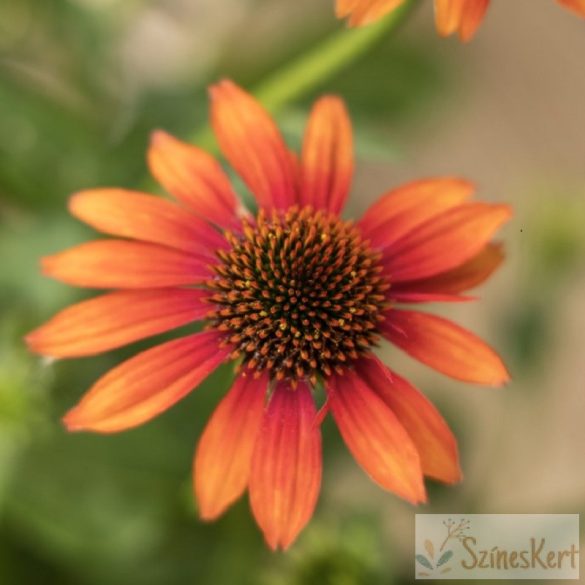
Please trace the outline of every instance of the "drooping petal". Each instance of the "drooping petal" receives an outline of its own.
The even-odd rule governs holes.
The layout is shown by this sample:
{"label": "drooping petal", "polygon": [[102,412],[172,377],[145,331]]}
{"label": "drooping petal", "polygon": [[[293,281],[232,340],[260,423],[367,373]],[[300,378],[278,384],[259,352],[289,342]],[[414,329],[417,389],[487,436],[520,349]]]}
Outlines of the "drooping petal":
{"label": "drooping petal", "polygon": [[425,501],[426,497],[420,460],[416,446],[394,413],[362,380],[356,372],[351,370],[341,375],[334,375],[326,381],[330,409],[342,436],[351,453],[359,464],[374,481],[384,488],[415,504]]}
{"label": "drooping petal", "polygon": [[99,379],[74,408],[67,413],[63,421],[69,431],[85,430],[106,433],[116,432],[138,426],[166,410],[188,394],[229,357],[230,349],[218,347],[222,336],[214,330],[188,336],[162,344],[141,353],[124,362]]}
{"label": "drooping petal", "polygon": [[585,0],[557,0],[560,4],[569,9],[574,11],[579,16],[585,17]]}
{"label": "drooping petal", "polygon": [[461,480],[457,442],[447,424],[438,411],[427,398],[407,381],[391,371],[373,355],[369,358],[362,358],[355,363],[355,371],[375,394],[381,398],[397,417],[414,443],[419,453],[423,474],[446,483],[455,483]]}
{"label": "drooping petal", "polygon": [[211,88],[211,118],[213,127],[221,148],[228,161],[243,179],[255,196],[261,207],[285,209],[297,203],[296,190],[297,179],[291,155],[275,123],[256,99],[230,81],[223,81]]}
{"label": "drooping petal", "polygon": [[474,186],[470,183],[461,179],[453,178],[436,178],[412,182],[391,191],[382,197],[367,210],[363,217],[358,223],[364,233],[364,237],[371,240],[373,244],[379,247],[388,247],[419,225],[453,207],[460,205],[474,193]]}
{"label": "drooping petal", "polygon": [[390,309],[386,314],[386,320],[380,324],[381,333],[393,343],[420,361],[442,373],[458,380],[490,386],[501,386],[509,380],[509,375],[501,359],[493,349],[475,335],[445,319],[434,315],[412,311]]}
{"label": "drooping petal", "polygon": [[468,41],[472,38],[483,19],[486,11],[489,5],[490,0],[435,0],[435,14],[437,30],[442,36],[448,36],[457,32],[462,41]]}
{"label": "drooping petal", "polygon": [[302,381],[294,390],[288,383],[280,382],[276,387],[264,414],[261,428],[253,455],[249,489],[252,510],[269,546],[273,549],[288,548],[311,517],[316,504],[320,487],[322,462],[320,428],[315,424],[316,410],[309,387]]}
{"label": "drooping petal", "polygon": [[206,152],[192,145],[183,142],[162,131],[155,131],[152,136],[148,157],[149,165],[152,175],[169,193],[184,203],[198,215],[220,226],[231,227],[238,224],[237,214],[239,203],[228,179],[218,162]]}
{"label": "drooping petal", "polygon": [[340,16],[350,15],[349,22],[350,26],[364,26],[375,22],[404,3],[405,0],[358,0],[354,2],[348,1],[338,0],[337,14]]}
{"label": "drooping petal", "polygon": [[198,445],[194,461],[194,484],[200,517],[208,521],[217,517],[242,494],[247,486],[250,473],[252,456],[262,417],[269,380],[267,374],[256,380],[250,375],[240,375],[228,393],[216,408],[203,433]]}
{"label": "drooping petal", "polygon": [[503,247],[498,244],[488,244],[482,251],[468,261],[456,268],[429,278],[418,280],[400,282],[389,290],[389,295],[393,298],[400,300],[409,295],[451,295],[459,299],[459,293],[472,289],[486,281],[498,268],[502,263],[504,258]]}
{"label": "drooping petal", "polygon": [[351,123],[343,101],[336,97],[327,96],[316,102],[311,113],[307,126],[302,151],[302,161],[300,199],[301,205],[310,205],[315,209],[324,209],[334,213],[340,213],[349,194],[353,172],[353,148]]}
{"label": "drooping petal", "polygon": [[153,244],[118,240],[99,240],[85,243],[48,257],[42,258],[42,268],[45,275],[75,286],[106,289],[121,288],[135,289],[177,286],[194,284],[210,278],[210,271],[205,260],[197,256]]}
{"label": "drooping petal", "polygon": [[469,203],[451,209],[417,227],[384,250],[382,262],[391,282],[420,279],[439,274],[460,266],[478,254],[488,243],[495,233],[512,215],[510,206],[481,203]]}
{"label": "drooping petal", "polygon": [[43,326],[27,335],[26,340],[31,350],[40,354],[58,358],[88,356],[125,345],[132,342],[166,331],[203,318],[210,311],[210,306],[204,302],[207,292],[195,289],[149,289],[151,290],[118,291],[85,301],[64,309]]}
{"label": "drooping petal", "polygon": [[97,189],[78,193],[72,196],[69,203],[70,213],[105,234],[160,244],[188,252],[193,252],[213,258],[215,250],[227,247],[227,242],[219,232],[206,222],[187,210],[155,196],[119,189]]}

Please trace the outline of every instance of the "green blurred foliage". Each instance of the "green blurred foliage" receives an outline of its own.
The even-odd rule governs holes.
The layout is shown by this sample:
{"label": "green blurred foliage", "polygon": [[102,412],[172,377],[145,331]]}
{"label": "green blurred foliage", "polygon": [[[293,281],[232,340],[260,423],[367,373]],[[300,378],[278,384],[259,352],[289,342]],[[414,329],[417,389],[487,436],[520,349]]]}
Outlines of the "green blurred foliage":
{"label": "green blurred foliage", "polygon": [[[560,303],[567,285],[575,278],[585,273],[585,232],[583,228],[585,217],[585,199],[580,192],[581,187],[571,187],[560,190],[550,187],[541,198],[541,205],[531,207],[528,217],[524,218],[524,227],[520,227],[519,237],[521,249],[527,253],[523,255],[521,290],[516,291],[516,297],[524,299],[522,303],[510,305],[502,329],[502,342],[507,355],[513,360],[516,372],[524,374],[540,374],[546,366],[546,353],[555,334],[557,323],[556,313],[551,309]],[[538,197],[540,189],[535,189],[530,197]]]}

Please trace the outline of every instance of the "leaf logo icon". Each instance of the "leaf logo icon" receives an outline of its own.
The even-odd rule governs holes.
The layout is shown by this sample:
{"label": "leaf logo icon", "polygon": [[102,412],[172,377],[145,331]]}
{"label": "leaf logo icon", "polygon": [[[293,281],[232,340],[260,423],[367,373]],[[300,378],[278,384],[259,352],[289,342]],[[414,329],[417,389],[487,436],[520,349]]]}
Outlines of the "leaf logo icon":
{"label": "leaf logo icon", "polygon": [[432,571],[433,570],[433,566],[432,565],[427,559],[424,555],[419,554],[415,557],[417,561],[418,562],[423,566],[428,569]]}
{"label": "leaf logo icon", "polygon": [[437,563],[437,567],[439,567],[443,565],[449,561],[453,555],[453,550],[449,550],[442,554]]}

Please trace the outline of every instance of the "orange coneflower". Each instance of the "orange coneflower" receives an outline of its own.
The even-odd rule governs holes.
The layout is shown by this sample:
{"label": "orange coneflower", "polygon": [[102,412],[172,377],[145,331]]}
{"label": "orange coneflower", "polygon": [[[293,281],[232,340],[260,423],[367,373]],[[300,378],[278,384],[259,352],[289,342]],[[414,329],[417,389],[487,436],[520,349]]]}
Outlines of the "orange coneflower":
{"label": "orange coneflower", "polygon": [[[426,364],[456,379],[497,387],[508,381],[508,373],[496,353],[471,333],[442,318],[424,312],[397,308],[399,304],[467,300],[463,293],[486,280],[502,261],[500,246],[489,243],[497,229],[511,216],[509,206],[468,201],[474,188],[464,180],[444,178],[413,182],[386,194],[355,224],[340,218],[350,187],[353,170],[351,125],[342,101],[334,96],[318,100],[309,118],[300,159],[287,148],[275,124],[255,99],[227,80],[211,88],[213,126],[223,153],[254,195],[260,209],[254,216],[241,205],[220,165],[202,150],[157,131],[148,156],[152,173],[178,201],[174,203],[154,196],[117,189],[90,190],[73,195],[69,206],[74,216],[116,239],[98,239],[42,260],[46,275],[76,286],[116,290],[66,309],[26,338],[34,352],[58,358],[97,354],[198,320],[206,320],[207,329],[143,351],[103,376],[63,419],[68,429],[111,433],[142,424],[178,402],[224,361],[236,360],[238,377],[211,417],[198,446],[194,463],[194,485],[200,513],[205,520],[217,517],[248,488],[253,513],[271,548],[288,548],[313,513],[322,479],[320,422],[330,411],[355,459],[378,484],[413,503],[425,501],[424,475],[451,484],[461,479],[456,442],[443,418],[421,393],[372,354],[382,336]],[[325,389],[326,401],[318,414],[315,400],[320,383]]]}
{"label": "orange coneflower", "polygon": [[[457,33],[462,41],[467,41],[471,39],[482,21],[491,0],[434,0],[435,13],[437,30],[443,36],[448,36]],[[360,26],[372,23],[404,4],[405,0],[336,0],[336,11],[339,18],[348,18],[349,26]],[[585,0],[556,0],[561,4],[580,15],[585,17]]]}

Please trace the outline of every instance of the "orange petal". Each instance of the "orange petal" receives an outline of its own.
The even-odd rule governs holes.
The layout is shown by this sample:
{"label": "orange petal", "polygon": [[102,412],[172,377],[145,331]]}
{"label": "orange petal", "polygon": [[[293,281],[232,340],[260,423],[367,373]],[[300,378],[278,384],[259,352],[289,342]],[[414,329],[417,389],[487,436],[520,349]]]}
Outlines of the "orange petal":
{"label": "orange petal", "polygon": [[457,442],[444,419],[428,399],[408,382],[390,370],[374,356],[369,359],[363,358],[355,363],[355,372],[384,402],[398,418],[417,448],[420,458],[423,473],[445,483],[455,483],[461,480]]}
{"label": "orange petal", "polygon": [[149,165],[152,175],[167,191],[194,211],[198,215],[221,226],[230,227],[239,223],[236,215],[239,204],[228,179],[218,162],[206,152],[192,145],[180,141],[163,131],[157,131],[152,134],[148,158]]}
{"label": "orange petal", "polygon": [[386,338],[418,360],[446,375],[459,380],[490,386],[501,386],[509,380],[509,375],[501,359],[492,348],[472,333],[445,319],[432,315],[418,312],[392,309],[386,313],[386,321],[381,323],[381,331]]}
{"label": "orange petal", "polygon": [[98,230],[106,234],[160,244],[188,252],[194,252],[214,258],[215,250],[227,247],[227,242],[220,233],[203,220],[186,210],[168,201],[150,195],[118,189],[98,189],[78,193],[70,198],[69,209],[73,215]]}
{"label": "orange petal", "polygon": [[111,349],[166,331],[203,318],[211,308],[203,301],[208,293],[194,289],[159,289],[138,291],[117,291],[73,305],[60,312],[44,325],[27,336],[26,340],[31,350],[37,353],[53,357],[78,357],[96,354]]}
{"label": "orange petal", "polygon": [[[364,26],[375,22],[404,3],[405,0],[359,0],[354,3],[350,10],[351,14],[349,22],[350,26]],[[343,6],[338,9],[338,13],[348,12],[349,2],[347,6]]]}
{"label": "orange petal", "polygon": [[396,416],[384,403],[364,382],[355,371],[349,370],[342,375],[334,375],[326,381],[329,400],[329,407],[344,440],[355,459],[371,478],[383,488],[395,493],[413,504],[426,501],[426,497],[420,460],[417,448]]}
{"label": "orange petal", "polygon": [[492,205],[484,203],[468,203],[451,209],[415,228],[389,247],[384,249],[383,264],[392,282],[419,279],[439,274],[459,266],[472,258],[484,248],[502,224],[510,219],[512,212],[508,205]]}
{"label": "orange petal", "polygon": [[437,31],[444,36],[448,36],[458,31],[461,41],[468,41],[472,38],[483,19],[490,0],[435,0],[435,12]]}
{"label": "orange petal", "polygon": [[152,288],[193,284],[209,279],[210,273],[205,261],[195,256],[153,244],[115,240],[100,240],[85,243],[57,254],[42,259],[42,268],[44,274],[57,280],[76,286],[94,288]]}
{"label": "orange petal", "polygon": [[350,14],[360,2],[362,0],[336,0],[335,8],[336,16],[339,18],[344,18]]}
{"label": "orange petal", "polygon": [[262,418],[264,403],[269,381],[266,375],[256,380],[252,376],[240,375],[230,390],[217,407],[208,423],[198,444],[194,462],[194,484],[200,515],[204,520],[211,520],[217,517],[242,494],[248,483],[254,446]]}
{"label": "orange petal", "polygon": [[421,295],[452,295],[460,299],[458,294],[478,286],[487,280],[503,262],[504,256],[502,246],[497,244],[488,244],[482,251],[468,261],[456,268],[426,279],[401,282],[389,290],[389,296],[398,299],[410,294]]}
{"label": "orange petal", "polygon": [[221,148],[228,161],[243,179],[255,196],[260,206],[270,208],[286,208],[297,203],[296,194],[296,176],[293,162],[287,147],[275,123],[256,99],[230,81],[223,81],[211,88],[211,117],[214,130]]}
{"label": "orange petal", "polygon": [[585,0],[557,0],[560,4],[569,9],[574,11],[579,16],[585,17]]}
{"label": "orange petal", "polygon": [[320,429],[315,423],[316,411],[309,387],[302,381],[294,390],[288,383],[280,382],[276,387],[265,412],[253,456],[249,489],[252,510],[269,546],[273,549],[289,547],[312,516],[317,500],[320,487],[322,462]]}
{"label": "orange petal", "polygon": [[63,421],[69,431],[89,430],[97,432],[110,433],[135,427],[151,419],[169,408],[189,393],[229,357],[230,348],[219,348],[221,337],[215,330],[188,336],[154,347],[129,359],[107,373],[85,394],[77,406],[68,412]]}
{"label": "orange petal", "polygon": [[407,233],[419,225],[453,207],[460,205],[473,194],[474,188],[472,184],[464,180],[453,178],[436,178],[409,183],[391,191],[382,197],[370,207],[358,224],[362,229],[366,238],[371,240],[374,245],[381,247],[390,246]]}
{"label": "orange petal", "polygon": [[333,96],[322,98],[314,104],[306,129],[302,152],[302,166],[300,200],[303,205],[310,205],[315,209],[324,209],[334,213],[340,213],[348,196],[353,174],[353,148],[351,123],[343,101]]}

